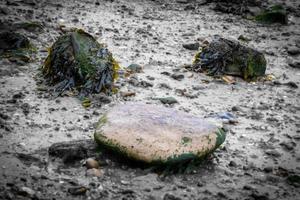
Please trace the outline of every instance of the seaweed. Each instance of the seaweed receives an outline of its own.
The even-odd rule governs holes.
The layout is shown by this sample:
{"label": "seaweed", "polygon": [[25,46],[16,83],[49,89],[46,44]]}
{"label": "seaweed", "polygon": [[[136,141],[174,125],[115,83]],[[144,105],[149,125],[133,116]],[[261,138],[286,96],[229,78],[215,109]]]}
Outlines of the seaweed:
{"label": "seaweed", "polygon": [[287,24],[288,22],[288,16],[286,10],[280,5],[274,5],[267,9],[263,11],[263,12],[253,18],[256,20],[256,21],[268,24],[275,23]]}
{"label": "seaweed", "polygon": [[55,91],[60,94],[67,90],[76,89],[80,92],[80,96],[85,97],[92,93],[98,93],[103,92],[107,94],[112,94],[113,83],[118,77],[117,72],[119,68],[119,65],[107,48],[102,44],[98,43],[94,37],[80,29],[77,29],[60,37],[59,37],[49,50],[49,54],[44,63],[42,71],[49,83],[55,85]]}
{"label": "seaweed", "polygon": [[193,70],[199,72],[203,72],[211,76],[217,76],[228,75],[239,76],[243,78],[248,81],[253,80],[260,76],[264,76],[266,69],[266,60],[263,54],[258,51],[242,45],[236,41],[228,40],[219,36],[215,36],[208,46],[204,47],[195,55],[192,67]]}

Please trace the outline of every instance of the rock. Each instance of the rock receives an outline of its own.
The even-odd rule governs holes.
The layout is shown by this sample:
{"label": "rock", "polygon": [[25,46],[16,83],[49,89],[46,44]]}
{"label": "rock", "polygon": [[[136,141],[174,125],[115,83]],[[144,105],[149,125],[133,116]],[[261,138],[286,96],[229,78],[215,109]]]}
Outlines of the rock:
{"label": "rock", "polygon": [[87,188],[83,186],[74,186],[76,187],[72,187],[68,189],[68,192],[73,195],[82,195],[86,193],[87,192]]}
{"label": "rock", "polygon": [[279,144],[287,150],[290,151],[292,151],[296,145],[296,143],[292,142],[282,142]]}
{"label": "rock", "polygon": [[44,63],[42,70],[44,76],[50,84],[55,84],[55,91],[60,94],[69,89],[74,88],[78,89],[80,92],[80,96],[86,96],[91,93],[98,93],[103,92],[109,95],[112,91],[112,86],[118,75],[117,74],[119,68],[118,64],[112,55],[104,45],[97,42],[97,40],[87,33],[80,29],[77,29],[59,37],[49,50],[49,54]]}
{"label": "rock", "polygon": [[134,96],[137,94],[134,92],[120,92],[120,95],[124,98]]}
{"label": "rock", "polygon": [[94,136],[97,143],[112,150],[116,151],[127,157],[148,163],[157,164],[173,164],[201,158],[206,155],[212,152],[224,142],[225,138],[225,132],[216,126],[205,121],[198,117],[182,112],[160,106],[137,103],[127,103],[129,104],[115,106],[112,110],[106,113],[99,121]]}
{"label": "rock", "polygon": [[277,23],[286,24],[288,23],[288,16],[286,10],[280,5],[274,5],[276,6],[271,6],[271,7],[265,10],[254,18],[256,21],[269,24],[273,23]]}
{"label": "rock", "polygon": [[95,151],[94,146],[95,148],[93,141],[89,140],[79,140],[77,141],[56,143],[50,146],[48,150],[49,155],[52,156],[62,158],[65,164],[71,164],[76,162],[85,158],[87,158],[88,152],[91,150]]}
{"label": "rock", "polygon": [[299,55],[300,53],[300,48],[299,48],[295,46],[291,46],[290,48],[289,46],[287,50],[288,54],[295,56],[293,55]]}
{"label": "rock", "polygon": [[87,176],[94,177],[101,177],[103,174],[102,170],[94,168],[90,168],[92,169],[88,169],[86,173]]}
{"label": "rock", "polygon": [[196,54],[192,67],[193,70],[199,72],[203,72],[209,75],[218,76],[223,75],[240,76],[246,80],[250,80],[255,79],[260,76],[264,76],[266,69],[266,60],[263,54],[253,49],[246,46],[241,45],[239,42],[226,39],[216,35],[210,43]]}
{"label": "rock", "polygon": [[130,64],[127,68],[127,70],[131,72],[132,73],[141,73],[143,68],[141,65],[135,64]]}
{"label": "rock", "polygon": [[21,187],[19,191],[18,190],[18,194],[23,195],[21,196],[26,196],[32,198],[34,197],[35,193],[35,191],[28,187]]}
{"label": "rock", "polygon": [[34,50],[28,38],[21,34],[14,32],[1,32],[0,35],[0,58],[4,57],[5,58],[9,58],[13,60],[18,61],[28,62],[30,61],[30,57]]}
{"label": "rock", "polygon": [[181,198],[173,195],[174,194],[166,193],[163,198],[163,200],[183,200]]}
{"label": "rock", "polygon": [[99,168],[99,164],[95,159],[89,158],[87,159],[85,164],[88,169],[96,168],[97,170]]}
{"label": "rock", "polygon": [[170,90],[172,89],[168,84],[164,83],[160,83],[159,86],[160,88],[164,88]]}
{"label": "rock", "polygon": [[190,43],[186,44],[183,44],[183,48],[190,50],[198,50],[200,46],[200,44],[198,43]]}
{"label": "rock", "polygon": [[294,82],[291,81],[284,84],[285,85],[286,85],[292,88],[297,89],[298,87],[298,85]]}
{"label": "rock", "polygon": [[232,167],[237,167],[237,165],[235,161],[230,161],[229,166]]}
{"label": "rock", "polygon": [[163,97],[161,98],[154,98],[154,100],[159,100],[162,102],[160,103],[167,104],[174,104],[179,102],[173,97]]}
{"label": "rock", "polygon": [[287,181],[289,184],[299,188],[300,186],[300,176],[298,175],[290,175],[287,177]]}
{"label": "rock", "polygon": [[184,75],[182,74],[174,73],[176,74],[172,74],[171,77],[176,80],[181,81],[183,78],[184,80]]}
{"label": "rock", "polygon": [[289,66],[295,68],[300,69],[300,61],[296,60],[288,59],[287,63],[288,63]]}
{"label": "rock", "polygon": [[281,155],[277,150],[266,150],[265,152],[266,154],[277,158],[282,156]]}

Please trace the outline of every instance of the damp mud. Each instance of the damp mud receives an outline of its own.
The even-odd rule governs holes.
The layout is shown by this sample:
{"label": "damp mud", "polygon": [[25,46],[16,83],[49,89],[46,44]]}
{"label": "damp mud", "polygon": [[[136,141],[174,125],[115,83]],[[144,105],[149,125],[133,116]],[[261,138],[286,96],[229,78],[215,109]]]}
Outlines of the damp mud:
{"label": "damp mud", "polygon": [[[272,199],[299,200],[300,152],[300,105],[299,101],[300,67],[299,63],[300,53],[300,9],[298,1],[268,1],[269,5],[282,4],[288,14],[288,22],[285,26],[279,23],[269,24],[260,23],[242,16],[216,10],[214,2],[179,0],[174,1],[150,0],[81,1],[75,0],[66,2],[53,0],[43,1],[18,1],[0,1],[0,25],[1,31],[13,30],[27,37],[36,50],[30,62],[4,58],[0,62],[0,199],[171,199],[248,199],[253,200]],[[178,173],[166,175],[127,161],[121,157],[99,149],[93,139],[94,132],[100,117],[116,105],[131,101],[161,105],[202,117],[217,123],[223,123],[227,133],[225,143],[202,163],[188,173]],[[95,37],[99,43],[105,44],[125,72],[128,65],[139,69],[137,73],[119,74],[119,78],[114,84],[116,92],[109,96],[100,93],[91,95],[89,100],[82,102],[71,90],[58,97],[53,94],[52,88],[44,84],[41,68],[48,54],[48,50],[59,37],[75,27],[85,31]],[[258,50],[264,54],[267,64],[264,79],[253,82],[246,81],[238,77],[229,83],[220,79],[186,69],[192,64],[198,46],[215,35],[232,40],[240,40],[245,45]],[[99,162],[100,169],[87,169],[85,162],[89,157]],[[33,24],[39,24],[28,29],[16,24]]]}

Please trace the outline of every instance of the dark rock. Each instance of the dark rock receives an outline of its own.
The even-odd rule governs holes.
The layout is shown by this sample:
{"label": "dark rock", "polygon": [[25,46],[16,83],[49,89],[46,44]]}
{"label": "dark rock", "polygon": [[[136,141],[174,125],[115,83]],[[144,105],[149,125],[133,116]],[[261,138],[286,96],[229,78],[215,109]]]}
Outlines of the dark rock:
{"label": "dark rock", "polygon": [[132,73],[141,73],[143,68],[141,65],[135,64],[131,64],[127,67],[127,71],[128,70]]}
{"label": "dark rock", "polygon": [[296,187],[300,187],[300,176],[298,175],[289,175],[287,178],[287,182],[292,185]]}
{"label": "dark rock", "polygon": [[164,83],[160,83],[159,86],[160,88],[164,88],[170,90],[171,88],[168,84]]}
{"label": "dark rock", "polygon": [[164,195],[163,200],[181,200],[181,198],[173,195],[174,194],[170,194],[168,193]]}
{"label": "dark rock", "polygon": [[265,167],[263,170],[267,173],[269,173],[273,171],[273,167],[271,166],[267,166],[269,167]]}
{"label": "dark rock", "polygon": [[165,72],[161,72],[162,75],[170,76],[171,74],[169,72],[163,71]]}
{"label": "dark rock", "polygon": [[21,109],[23,110],[24,115],[28,115],[30,111],[30,107],[31,108],[29,104],[28,103],[24,103],[21,105]]}
{"label": "dark rock", "polygon": [[198,50],[200,46],[200,44],[198,43],[189,43],[187,44],[183,44],[183,46],[185,49],[192,50]]}
{"label": "dark rock", "polygon": [[300,54],[300,48],[299,48],[295,46],[290,46],[292,47],[288,47],[287,51],[289,54],[295,56],[293,55],[297,55]]}
{"label": "dark rock", "polygon": [[181,81],[183,78],[184,80],[184,75],[182,74],[174,73],[176,74],[172,74],[171,77],[176,80]]}
{"label": "dark rock", "polygon": [[300,69],[300,61],[296,60],[288,59],[287,63],[288,63],[289,66],[295,68]]}
{"label": "dark rock", "polygon": [[232,167],[237,167],[237,165],[235,161],[230,161],[229,166]]}
{"label": "dark rock", "polygon": [[146,88],[149,87],[153,87],[153,84],[149,82],[143,80],[139,82],[139,86]]}
{"label": "dark rock", "polygon": [[291,81],[284,84],[292,88],[297,89],[298,87],[298,85],[294,82]]}
{"label": "dark rock", "polygon": [[265,152],[266,154],[277,158],[282,156],[281,155],[277,150],[266,150]]}
{"label": "dark rock", "polygon": [[91,140],[77,140],[79,141],[66,142],[56,143],[50,146],[48,150],[49,155],[63,159],[64,163],[68,164],[72,164],[77,161],[85,158],[88,157],[88,152],[94,152],[96,147],[94,142]]}
{"label": "dark rock", "polygon": [[296,145],[296,143],[292,142],[283,142],[279,144],[284,148],[289,151],[292,151]]}
{"label": "dark rock", "polygon": [[163,97],[161,98],[154,98],[155,100],[159,100],[164,104],[174,104],[179,102],[173,97]]}
{"label": "dark rock", "polygon": [[24,36],[18,33],[12,32],[4,32],[0,33],[0,49],[5,51],[8,50],[16,50],[22,48],[28,48],[30,47],[30,43],[28,39]]}
{"label": "dark rock", "polygon": [[68,188],[68,192],[73,195],[82,195],[86,193],[87,192],[87,188],[83,186],[76,186],[74,187]]}

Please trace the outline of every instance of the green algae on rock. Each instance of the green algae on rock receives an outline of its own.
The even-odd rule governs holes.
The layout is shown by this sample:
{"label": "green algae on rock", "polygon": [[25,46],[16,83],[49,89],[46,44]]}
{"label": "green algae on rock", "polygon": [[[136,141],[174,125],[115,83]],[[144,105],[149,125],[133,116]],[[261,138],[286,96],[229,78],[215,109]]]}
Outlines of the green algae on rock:
{"label": "green algae on rock", "polygon": [[286,10],[280,5],[275,5],[264,11],[258,15],[254,18],[256,21],[269,24],[273,23],[277,23],[286,24],[288,23],[288,16]]}
{"label": "green algae on rock", "polygon": [[246,80],[251,80],[255,79],[260,76],[264,76],[266,69],[266,60],[263,54],[258,51],[240,44],[239,42],[226,39],[216,35],[208,45],[204,47],[196,54],[192,67],[193,70],[199,72],[203,72],[209,75],[217,76],[226,74],[228,75],[239,76]]}
{"label": "green algae on rock", "polygon": [[59,37],[49,50],[49,54],[45,61],[42,71],[45,76],[51,84],[56,84],[55,91],[60,92],[60,93],[66,90],[75,88],[80,92],[83,97],[91,93],[97,93],[104,92],[108,94],[112,92],[113,83],[117,76],[117,70],[119,69],[119,65],[113,57],[111,52],[102,44],[98,43],[94,37],[80,29],[75,30]]}
{"label": "green algae on rock", "polygon": [[182,112],[177,111],[173,109],[160,106],[138,103],[129,103],[122,105],[118,105],[101,117],[98,123],[94,136],[97,143],[102,146],[119,153],[128,158],[150,164],[164,165],[180,163],[193,160],[200,159],[210,154],[224,142],[226,136],[223,129],[209,123],[198,117]]}
{"label": "green algae on rock", "polygon": [[30,61],[31,57],[31,55],[35,50],[30,42],[28,38],[21,34],[16,32],[10,32],[6,31],[0,33],[0,58],[8,58],[19,59],[25,62],[26,62]]}

